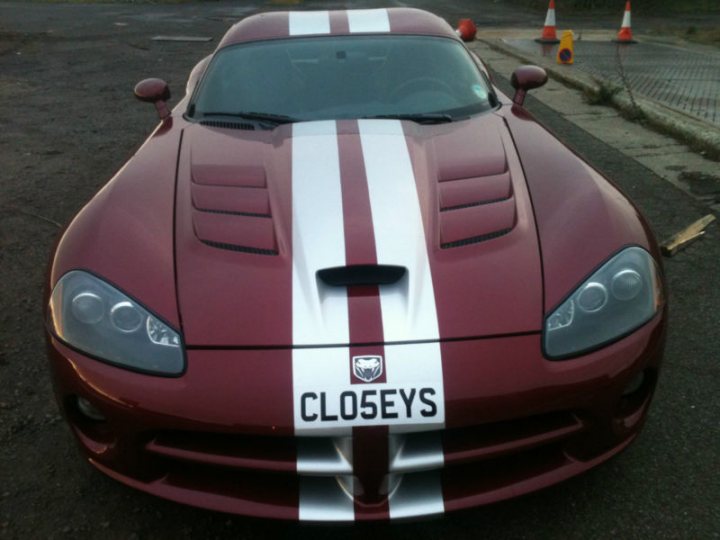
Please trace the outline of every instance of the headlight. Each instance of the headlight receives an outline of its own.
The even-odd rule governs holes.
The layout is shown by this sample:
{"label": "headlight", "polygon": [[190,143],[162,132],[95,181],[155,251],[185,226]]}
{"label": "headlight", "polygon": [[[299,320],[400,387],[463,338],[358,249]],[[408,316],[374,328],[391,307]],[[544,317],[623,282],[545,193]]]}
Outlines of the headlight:
{"label": "headlight", "polygon": [[544,333],[544,347],[546,355],[551,358],[560,358],[578,354],[619,339],[641,326],[652,318],[663,303],[663,297],[658,269],[654,259],[640,247],[630,247],[614,256],[584,282],[546,319]]}
{"label": "headlight", "polygon": [[62,277],[54,288],[50,301],[50,323],[56,335],[70,346],[104,361],[139,371],[167,375],[178,375],[184,371],[184,354],[181,337],[177,332],[126,295],[100,279],[84,271],[71,271]]}

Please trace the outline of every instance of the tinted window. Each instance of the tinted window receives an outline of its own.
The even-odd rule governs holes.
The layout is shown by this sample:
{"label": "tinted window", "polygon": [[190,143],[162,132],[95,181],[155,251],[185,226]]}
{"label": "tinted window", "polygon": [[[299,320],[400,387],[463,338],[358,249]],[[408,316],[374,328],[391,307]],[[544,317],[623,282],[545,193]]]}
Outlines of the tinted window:
{"label": "tinted window", "polygon": [[211,64],[194,100],[196,115],[212,112],[260,112],[284,115],[304,120],[359,117],[390,114],[447,113],[457,116],[477,113],[492,108],[488,84],[462,45],[452,39],[414,36],[341,36],[334,37],[291,39],[236,45],[219,51]]}

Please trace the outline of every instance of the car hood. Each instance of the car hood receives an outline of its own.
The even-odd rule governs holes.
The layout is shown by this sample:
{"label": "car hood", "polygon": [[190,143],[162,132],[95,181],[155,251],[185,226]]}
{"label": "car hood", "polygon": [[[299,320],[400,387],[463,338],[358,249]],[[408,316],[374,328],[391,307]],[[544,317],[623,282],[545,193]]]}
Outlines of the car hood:
{"label": "car hood", "polygon": [[193,124],[185,128],[179,154],[175,229],[177,288],[182,327],[187,345],[218,347],[275,347],[391,343],[493,336],[540,331],[542,320],[542,276],[536,229],[522,169],[503,119],[491,113],[460,122],[429,126],[392,120],[325,121],[290,124],[263,131],[241,124]]}

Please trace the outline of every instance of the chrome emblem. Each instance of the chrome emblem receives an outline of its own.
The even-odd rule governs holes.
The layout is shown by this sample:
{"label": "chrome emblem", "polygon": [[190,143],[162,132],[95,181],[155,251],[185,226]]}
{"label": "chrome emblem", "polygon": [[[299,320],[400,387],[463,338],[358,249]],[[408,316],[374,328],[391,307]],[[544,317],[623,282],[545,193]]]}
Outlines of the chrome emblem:
{"label": "chrome emblem", "polygon": [[375,355],[377,356],[356,356],[352,357],[353,372],[357,378],[365,382],[372,382],[381,376],[383,372],[383,357]]}

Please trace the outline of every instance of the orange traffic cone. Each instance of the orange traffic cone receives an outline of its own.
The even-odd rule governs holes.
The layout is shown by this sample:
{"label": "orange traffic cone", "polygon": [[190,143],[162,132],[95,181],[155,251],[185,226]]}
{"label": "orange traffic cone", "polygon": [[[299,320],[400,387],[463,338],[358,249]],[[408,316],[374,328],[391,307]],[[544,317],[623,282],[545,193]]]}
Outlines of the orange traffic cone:
{"label": "orange traffic cone", "polygon": [[541,37],[534,40],[541,43],[559,43],[556,32],[555,4],[555,0],[550,0],[548,9]]}
{"label": "orange traffic cone", "polygon": [[632,44],[637,42],[632,38],[631,21],[631,7],[630,0],[627,0],[625,7],[621,28],[618,33],[616,38],[612,41],[623,44]]}

